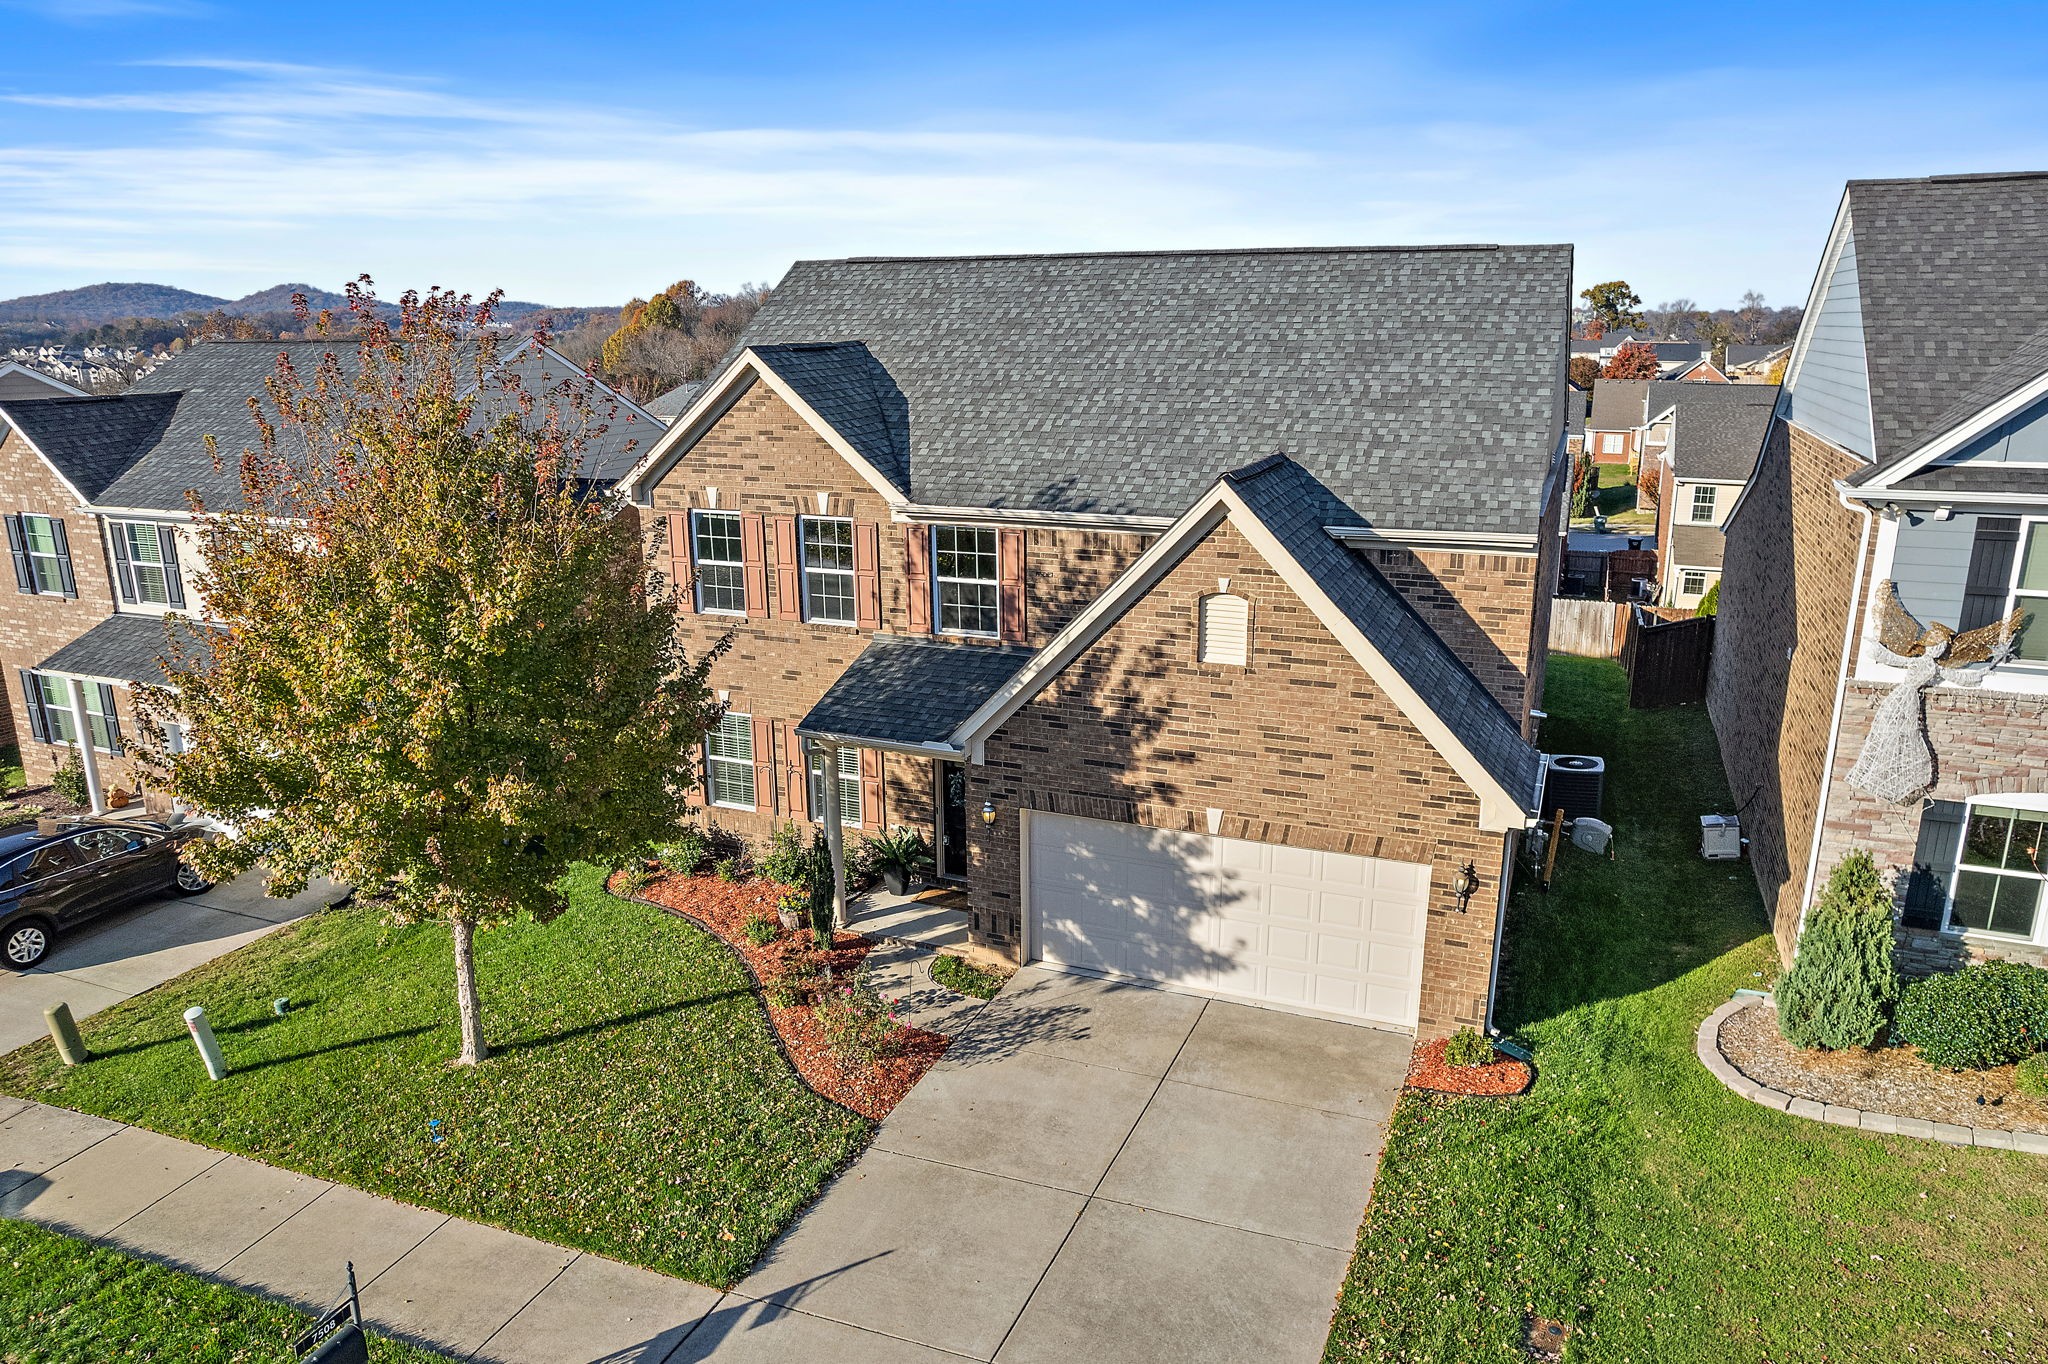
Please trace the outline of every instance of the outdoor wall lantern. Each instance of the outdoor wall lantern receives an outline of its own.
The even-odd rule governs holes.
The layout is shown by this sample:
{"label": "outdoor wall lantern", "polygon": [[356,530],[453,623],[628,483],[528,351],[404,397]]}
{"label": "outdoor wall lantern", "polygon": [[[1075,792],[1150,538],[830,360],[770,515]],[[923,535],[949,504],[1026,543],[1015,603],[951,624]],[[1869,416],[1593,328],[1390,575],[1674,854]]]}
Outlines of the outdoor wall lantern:
{"label": "outdoor wall lantern", "polygon": [[991,801],[985,801],[981,814],[982,823],[991,827],[996,821],[997,815],[995,804]]}
{"label": "outdoor wall lantern", "polygon": [[1469,861],[1458,871],[1451,887],[1458,900],[1458,906],[1461,913],[1468,912],[1470,899],[1476,892],[1479,886],[1479,878],[1474,865]]}

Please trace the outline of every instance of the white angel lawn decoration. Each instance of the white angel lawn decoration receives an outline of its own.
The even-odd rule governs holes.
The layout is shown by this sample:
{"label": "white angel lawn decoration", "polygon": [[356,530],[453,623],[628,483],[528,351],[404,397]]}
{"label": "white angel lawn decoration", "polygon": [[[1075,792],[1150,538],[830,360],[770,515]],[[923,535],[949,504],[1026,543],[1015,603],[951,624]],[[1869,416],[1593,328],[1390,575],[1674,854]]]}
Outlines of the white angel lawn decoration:
{"label": "white angel lawn decoration", "polygon": [[1938,683],[1967,688],[1980,686],[1988,674],[2010,656],[2024,613],[1961,633],[1940,623],[1923,626],[1901,602],[1894,582],[1882,583],[1875,657],[1885,665],[1905,669],[1905,676],[1879,705],[1858,761],[1845,778],[1852,786],[1896,805],[1920,799],[1935,783],[1934,756],[1926,731],[1924,693]]}

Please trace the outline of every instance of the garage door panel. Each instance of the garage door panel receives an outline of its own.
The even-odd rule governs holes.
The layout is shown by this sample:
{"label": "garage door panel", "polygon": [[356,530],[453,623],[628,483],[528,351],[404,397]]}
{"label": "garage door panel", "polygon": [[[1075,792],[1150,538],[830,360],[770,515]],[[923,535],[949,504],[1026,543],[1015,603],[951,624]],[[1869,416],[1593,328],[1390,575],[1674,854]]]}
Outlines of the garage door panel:
{"label": "garage door panel", "polygon": [[1040,813],[1029,822],[1034,956],[1054,963],[1410,1026],[1417,1012],[1429,868],[1333,853]]}

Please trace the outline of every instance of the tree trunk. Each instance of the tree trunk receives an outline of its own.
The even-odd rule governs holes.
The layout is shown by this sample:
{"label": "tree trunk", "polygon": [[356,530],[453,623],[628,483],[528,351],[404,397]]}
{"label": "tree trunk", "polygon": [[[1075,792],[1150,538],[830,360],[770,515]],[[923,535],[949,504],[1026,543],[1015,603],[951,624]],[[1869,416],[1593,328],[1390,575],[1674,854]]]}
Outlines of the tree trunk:
{"label": "tree trunk", "polygon": [[456,990],[462,1037],[462,1048],[455,1065],[476,1065],[490,1054],[483,1035],[473,947],[476,922],[466,917],[451,920],[456,978]]}

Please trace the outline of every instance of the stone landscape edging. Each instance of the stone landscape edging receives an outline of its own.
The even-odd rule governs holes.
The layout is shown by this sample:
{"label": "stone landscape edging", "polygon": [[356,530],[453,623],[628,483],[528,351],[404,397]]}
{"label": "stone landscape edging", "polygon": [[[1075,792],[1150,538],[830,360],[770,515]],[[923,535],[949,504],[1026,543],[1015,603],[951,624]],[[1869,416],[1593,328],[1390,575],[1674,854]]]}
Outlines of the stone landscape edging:
{"label": "stone landscape edging", "polygon": [[1720,1031],[1727,1020],[1748,1008],[1765,1006],[1763,999],[1736,997],[1710,1013],[1696,1032],[1696,1054],[1706,1069],[1735,1094],[1776,1111],[1875,1134],[1900,1135],[1958,1146],[2016,1150],[2048,1155],[2048,1134],[1997,1128],[1972,1127],[1830,1104],[1794,1095],[1754,1081],[1720,1050]]}

